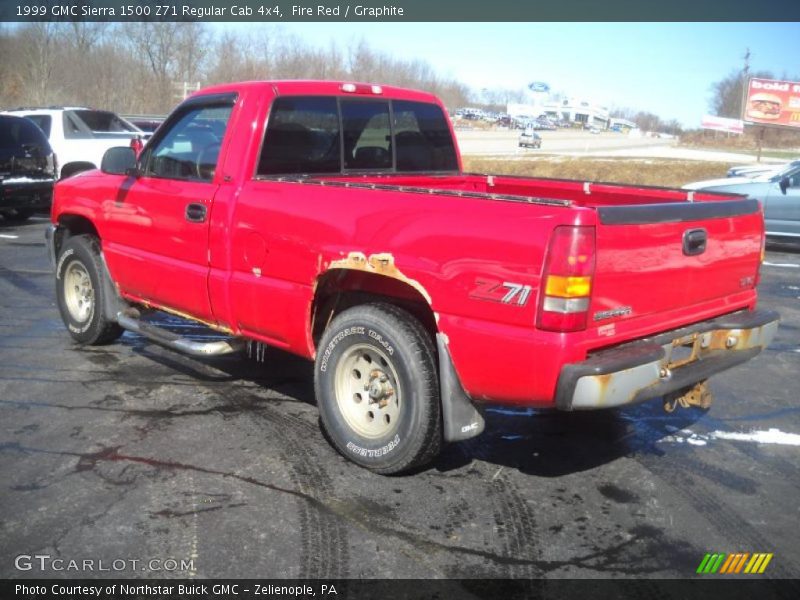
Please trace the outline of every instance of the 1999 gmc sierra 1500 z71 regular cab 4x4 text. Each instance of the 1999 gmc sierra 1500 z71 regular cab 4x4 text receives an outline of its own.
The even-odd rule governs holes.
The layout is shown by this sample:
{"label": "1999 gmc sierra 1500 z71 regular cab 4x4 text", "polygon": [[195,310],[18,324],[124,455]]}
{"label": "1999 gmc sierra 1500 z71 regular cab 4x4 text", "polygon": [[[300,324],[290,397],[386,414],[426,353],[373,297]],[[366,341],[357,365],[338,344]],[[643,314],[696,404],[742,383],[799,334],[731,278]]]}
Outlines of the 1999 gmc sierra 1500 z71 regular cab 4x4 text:
{"label": "1999 gmc sierra 1500 z71 regular cab 4x4 text", "polygon": [[[779,323],[776,313],[756,310],[756,289],[765,236],[759,202],[730,195],[572,181],[465,174],[443,104],[431,94],[370,84],[279,80],[223,85],[201,91],[177,107],[137,158],[130,147],[108,150],[101,169],[82,173],[56,185],[48,243],[55,267],[58,307],[71,336],[80,344],[108,344],[129,328],[167,346],[203,356],[235,351],[245,340],[266,344],[315,360],[315,388],[322,424],[335,447],[350,460],[382,474],[405,471],[433,460],[443,443],[477,436],[485,426],[478,407],[487,403],[578,410],[617,406],[662,397],[668,406],[709,403],[705,379],[753,357],[769,344]],[[144,309],[158,309],[202,322],[231,336],[211,343],[186,339],[139,319]]]}

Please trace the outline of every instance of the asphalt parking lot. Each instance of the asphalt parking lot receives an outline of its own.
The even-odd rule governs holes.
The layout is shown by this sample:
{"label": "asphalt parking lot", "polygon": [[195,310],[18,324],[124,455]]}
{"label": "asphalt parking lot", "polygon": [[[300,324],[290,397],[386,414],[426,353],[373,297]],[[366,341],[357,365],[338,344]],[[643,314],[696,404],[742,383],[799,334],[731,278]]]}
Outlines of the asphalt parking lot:
{"label": "asphalt parking lot", "polygon": [[[430,469],[405,477],[378,477],[336,455],[318,429],[310,363],[270,350],[263,365],[241,357],[202,361],[175,354],[128,332],[117,345],[82,349],[72,345],[58,315],[43,239],[46,218],[38,217],[21,226],[0,226],[0,577],[196,577],[441,578],[692,577],[707,552],[766,552],[775,554],[763,577],[800,577],[800,412],[797,377],[800,372],[800,250],[785,247],[769,249],[762,273],[762,305],[780,311],[783,321],[774,344],[756,360],[711,380],[716,402],[708,413],[690,408],[666,415],[657,401],[614,412],[572,414],[497,410],[489,412],[487,432],[477,439],[450,446]],[[126,561],[124,569],[107,572],[73,572],[50,568],[19,571],[16,556],[38,554],[66,560]],[[187,561],[186,570],[172,569],[168,560]]]}

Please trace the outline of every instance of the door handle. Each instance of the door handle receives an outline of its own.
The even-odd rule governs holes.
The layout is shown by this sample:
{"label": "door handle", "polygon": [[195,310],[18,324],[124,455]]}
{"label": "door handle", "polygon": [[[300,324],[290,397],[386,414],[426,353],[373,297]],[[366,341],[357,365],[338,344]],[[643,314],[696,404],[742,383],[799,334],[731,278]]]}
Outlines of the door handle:
{"label": "door handle", "polygon": [[191,203],[186,206],[185,217],[187,221],[201,223],[205,221],[207,212],[206,206],[199,203]]}
{"label": "door handle", "polygon": [[683,253],[688,256],[698,255],[702,253],[706,250],[707,240],[707,233],[705,229],[695,229],[685,231],[683,237]]}

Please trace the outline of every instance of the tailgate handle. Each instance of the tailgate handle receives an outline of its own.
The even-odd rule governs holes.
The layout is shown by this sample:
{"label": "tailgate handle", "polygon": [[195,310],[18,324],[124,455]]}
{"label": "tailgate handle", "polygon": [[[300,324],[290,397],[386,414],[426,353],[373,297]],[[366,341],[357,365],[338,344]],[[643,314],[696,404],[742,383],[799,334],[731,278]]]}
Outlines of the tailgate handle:
{"label": "tailgate handle", "polygon": [[191,203],[186,206],[185,216],[187,221],[201,223],[205,221],[206,215],[206,208],[203,204],[195,203]]}
{"label": "tailgate handle", "polygon": [[701,229],[693,229],[685,231],[683,235],[683,253],[688,256],[698,255],[702,253],[706,250],[707,240],[707,233],[705,229],[699,228]]}

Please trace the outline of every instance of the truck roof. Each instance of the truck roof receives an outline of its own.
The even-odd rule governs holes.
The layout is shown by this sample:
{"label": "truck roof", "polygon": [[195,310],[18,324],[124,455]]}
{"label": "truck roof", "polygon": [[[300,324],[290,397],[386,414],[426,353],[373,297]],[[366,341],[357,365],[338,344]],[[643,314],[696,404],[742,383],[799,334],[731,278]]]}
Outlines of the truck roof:
{"label": "truck roof", "polygon": [[[417,90],[380,84],[351,81],[309,80],[273,80],[269,81],[248,81],[222,84],[205,88],[192,95],[196,96],[217,93],[238,92],[246,90],[270,88],[276,95],[351,95],[355,97],[385,97],[406,100],[439,103],[439,99],[433,94]],[[349,92],[342,88],[347,84],[355,86],[357,91]]]}

